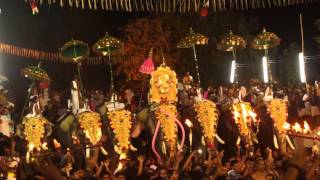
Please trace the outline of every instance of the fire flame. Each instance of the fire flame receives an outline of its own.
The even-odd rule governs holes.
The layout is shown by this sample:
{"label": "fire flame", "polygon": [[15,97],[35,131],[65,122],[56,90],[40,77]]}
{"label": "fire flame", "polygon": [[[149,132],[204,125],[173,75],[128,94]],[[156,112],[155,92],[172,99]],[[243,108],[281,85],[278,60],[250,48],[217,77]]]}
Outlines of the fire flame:
{"label": "fire flame", "polygon": [[32,142],[28,144],[28,150],[29,152],[33,151],[33,150],[35,147],[33,143]]}
{"label": "fire flame", "polygon": [[257,116],[253,111],[250,104],[248,103],[242,102],[233,105],[233,113],[235,121],[238,125],[240,129],[240,134],[245,135],[246,135],[249,133],[249,129],[251,125],[252,122],[257,122],[256,117]]}
{"label": "fire flame", "polygon": [[299,131],[301,134],[302,130],[302,129],[299,123],[296,122],[294,125],[293,127],[292,125],[292,129],[296,132],[298,133]]}
{"label": "fire flame", "polygon": [[287,122],[285,122],[284,126],[283,124],[283,129],[288,130],[292,129],[291,128],[291,125]]}
{"label": "fire flame", "polygon": [[53,139],[54,147],[56,149],[57,149],[61,148],[61,144],[55,139]]}
{"label": "fire flame", "polygon": [[303,133],[307,134],[308,133],[310,132],[310,127],[306,121],[304,121],[304,126]]}
{"label": "fire flame", "polygon": [[189,128],[193,127],[193,126],[192,122],[188,119],[187,120],[186,118],[185,123]]}

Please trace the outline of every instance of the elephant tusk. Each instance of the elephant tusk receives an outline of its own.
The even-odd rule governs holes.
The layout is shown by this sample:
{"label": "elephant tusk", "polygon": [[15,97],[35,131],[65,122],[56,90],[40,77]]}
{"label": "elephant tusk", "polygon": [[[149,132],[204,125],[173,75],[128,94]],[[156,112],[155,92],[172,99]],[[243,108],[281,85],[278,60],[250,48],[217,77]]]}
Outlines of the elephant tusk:
{"label": "elephant tusk", "polygon": [[292,150],[295,150],[295,148],[290,139],[288,135],[284,135],[286,136],[286,139],[289,145]]}
{"label": "elephant tusk", "polygon": [[218,134],[215,134],[215,136],[217,140],[220,144],[225,144],[225,141],[224,140],[220,138]]}
{"label": "elephant tusk", "polygon": [[279,149],[279,147],[276,135],[274,133],[273,138],[273,140],[275,148],[278,149]]}
{"label": "elephant tusk", "polygon": [[90,149],[87,145],[86,150],[86,158],[89,159],[90,157]]}
{"label": "elephant tusk", "polygon": [[130,150],[135,151],[139,150],[131,144],[130,145]]}
{"label": "elephant tusk", "polygon": [[238,136],[236,143],[237,146],[240,144],[241,140],[240,136]]}
{"label": "elephant tusk", "polygon": [[108,155],[108,153],[104,148],[102,145],[101,148],[100,148],[103,155],[106,156]]}

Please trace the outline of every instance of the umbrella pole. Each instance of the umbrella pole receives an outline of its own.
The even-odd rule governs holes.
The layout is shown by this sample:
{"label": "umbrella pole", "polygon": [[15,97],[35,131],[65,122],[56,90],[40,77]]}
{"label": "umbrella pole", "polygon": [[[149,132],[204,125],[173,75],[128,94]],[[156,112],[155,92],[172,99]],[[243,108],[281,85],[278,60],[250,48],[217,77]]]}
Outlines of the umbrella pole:
{"label": "umbrella pole", "polygon": [[108,60],[110,75],[111,91],[112,95],[111,93],[111,100],[112,98],[114,102],[113,103],[115,107],[115,99],[114,88],[114,84],[113,73],[111,61],[111,53],[110,46],[108,46]]}
{"label": "umbrella pole", "polygon": [[[32,93],[32,90],[35,84],[35,80],[32,80],[32,82],[30,86],[29,85],[30,92],[29,90],[23,106],[19,120],[22,120],[25,110],[26,107],[28,103],[30,97]],[[40,60],[37,66],[39,69],[41,66],[41,62]]]}
{"label": "umbrella pole", "polygon": [[26,107],[29,101],[30,96],[31,98],[32,90],[35,84],[35,80],[33,80],[31,84],[31,86],[30,84],[28,91],[30,88],[30,92],[29,90],[28,93],[24,103],[23,108],[21,112],[20,118],[18,119],[22,120],[25,110]]}
{"label": "umbrella pole", "polygon": [[84,95],[83,92],[84,94],[83,81],[82,80],[80,67],[81,65],[79,62],[77,65],[77,71],[80,83],[80,91],[82,95]]}
{"label": "umbrella pole", "polygon": [[142,98],[145,87],[146,77],[144,76],[142,88],[140,95],[139,104],[138,105],[138,109],[137,109],[139,113],[141,106]]}
{"label": "umbrella pole", "polygon": [[194,44],[192,45],[194,57],[196,68],[198,81],[199,87],[201,87],[201,83],[200,76],[199,72],[198,61],[196,53],[195,45]]}

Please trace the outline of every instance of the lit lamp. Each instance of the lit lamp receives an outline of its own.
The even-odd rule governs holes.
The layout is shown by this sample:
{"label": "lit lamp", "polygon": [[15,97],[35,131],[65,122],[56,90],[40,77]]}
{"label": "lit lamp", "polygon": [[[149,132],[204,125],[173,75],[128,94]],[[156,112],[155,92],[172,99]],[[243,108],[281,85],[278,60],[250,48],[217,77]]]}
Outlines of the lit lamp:
{"label": "lit lamp", "polygon": [[300,79],[301,83],[306,83],[306,80],[305,67],[304,55],[301,51],[301,53],[299,53],[299,65]]}
{"label": "lit lamp", "polygon": [[269,82],[268,67],[268,63],[266,55],[265,57],[264,55],[262,59],[263,71],[263,77],[264,83],[268,83]]}
{"label": "lit lamp", "polygon": [[[278,36],[275,34],[271,32],[267,32],[265,28],[264,27],[262,33],[258,34],[254,39],[251,45],[252,47],[253,48],[259,50],[264,50],[265,55],[263,58],[263,66],[264,73],[263,71],[264,78],[265,83],[268,83],[270,81],[272,84],[272,74],[271,69],[269,65],[270,65],[268,61],[268,50],[272,48],[276,47],[280,44],[280,40]],[[266,80],[265,76],[265,72],[267,72],[268,80],[269,81],[265,81]],[[266,68],[264,67],[265,65],[266,67]]]}
{"label": "lit lamp", "polygon": [[231,64],[230,79],[230,83],[234,83],[235,78],[236,64],[235,60],[233,60]]}
{"label": "lit lamp", "polygon": [[230,79],[230,83],[234,83],[234,82],[238,83],[237,75],[237,71],[236,70],[237,66],[236,59],[237,61],[236,54],[237,50],[242,49],[246,47],[246,41],[240,36],[233,34],[234,33],[230,30],[220,41],[217,45],[217,48],[220,50],[229,52],[231,51],[233,56],[233,60],[231,64]]}

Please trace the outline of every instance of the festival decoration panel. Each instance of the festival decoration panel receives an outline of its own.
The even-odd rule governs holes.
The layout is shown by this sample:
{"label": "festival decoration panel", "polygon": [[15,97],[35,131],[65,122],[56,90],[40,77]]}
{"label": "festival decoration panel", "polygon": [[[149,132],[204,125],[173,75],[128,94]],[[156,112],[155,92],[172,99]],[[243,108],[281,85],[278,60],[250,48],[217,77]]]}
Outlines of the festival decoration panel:
{"label": "festival decoration panel", "polygon": [[[70,58],[66,58],[62,56],[60,52],[50,52],[33,49],[25,48],[12,45],[3,43],[0,43],[0,53],[12,55],[25,58],[30,58],[30,59],[43,61],[57,63],[74,63],[74,61],[70,61]],[[105,57],[100,56],[98,57],[88,57],[81,62],[90,65],[96,65],[107,64],[109,60]],[[124,59],[126,58],[124,57],[120,57]]]}
{"label": "festival decoration panel", "polygon": [[[180,13],[193,12],[197,12],[203,8],[201,7],[206,7],[210,10],[215,12],[219,11],[234,10],[246,10],[260,8],[280,7],[287,6],[316,2],[316,0],[287,0],[275,1],[253,0],[250,1],[246,0],[205,0],[201,1],[197,0],[40,0],[40,4],[57,5],[61,7],[65,7],[85,9],[96,10],[101,9],[99,10],[113,11],[142,12],[163,13],[182,12]],[[41,7],[40,10],[41,13]]]}

